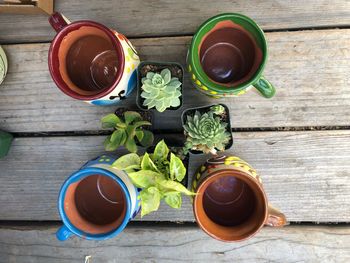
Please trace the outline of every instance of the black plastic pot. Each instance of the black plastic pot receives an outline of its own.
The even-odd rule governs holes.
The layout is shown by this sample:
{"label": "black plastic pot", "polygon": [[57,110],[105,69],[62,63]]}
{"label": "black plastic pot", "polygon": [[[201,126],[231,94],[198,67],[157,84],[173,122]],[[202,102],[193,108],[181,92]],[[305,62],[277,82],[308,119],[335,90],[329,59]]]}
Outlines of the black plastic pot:
{"label": "black plastic pot", "polygon": [[[226,150],[232,147],[233,141],[231,125],[229,109],[228,108],[225,104],[220,103],[214,104],[207,106],[198,107],[194,108],[191,108],[184,110],[181,116],[182,125],[183,127],[185,123],[188,115],[192,115],[192,117],[195,113],[195,111],[199,111],[202,115],[210,110],[210,107],[217,105],[221,105],[225,108],[226,114],[226,118],[222,121],[224,121],[228,124],[226,128],[227,132],[228,132],[231,134],[231,138],[227,145],[226,144],[225,150]],[[193,154],[204,154],[202,151],[191,150],[189,151]]]}
{"label": "black plastic pot", "polygon": [[[152,124],[151,126],[142,126],[142,129],[152,131],[153,129],[153,115],[152,112],[148,111],[142,111],[138,109],[130,109],[122,107],[116,109],[115,114],[116,115],[121,118],[124,119],[124,112],[129,111],[133,111],[137,112],[142,116],[143,120],[148,121]],[[136,145],[140,147],[144,147],[137,141],[139,140],[134,140],[136,141]]]}
{"label": "black plastic pot", "polygon": [[[133,111],[137,112],[142,116],[143,120],[148,121],[152,123],[153,119],[153,115],[152,112],[146,111],[142,111],[138,109],[132,109],[121,107],[116,109],[115,114],[119,117],[125,118],[123,116],[124,112],[129,111]],[[151,128],[151,126],[145,126],[145,128],[150,130]]]}
{"label": "black plastic pot", "polygon": [[136,103],[139,108],[146,111],[149,110],[156,110],[155,108],[149,109],[145,106],[143,106],[143,103],[145,99],[141,97],[142,89],[141,91],[142,84],[141,80],[145,77],[147,73],[151,71],[153,72],[160,73],[163,69],[167,68],[171,71],[172,77],[177,77],[182,84],[181,87],[181,94],[182,94],[180,98],[181,104],[177,107],[171,107],[166,109],[165,111],[170,110],[177,110],[182,107],[183,103],[183,96],[184,74],[184,69],[182,65],[176,62],[157,62],[145,61],[140,63],[137,69],[137,92]]}

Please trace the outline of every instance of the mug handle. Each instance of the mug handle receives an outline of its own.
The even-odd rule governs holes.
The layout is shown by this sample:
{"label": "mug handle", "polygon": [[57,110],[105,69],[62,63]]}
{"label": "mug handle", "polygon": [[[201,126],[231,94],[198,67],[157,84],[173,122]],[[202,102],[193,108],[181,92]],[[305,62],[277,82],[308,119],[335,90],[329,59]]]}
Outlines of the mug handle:
{"label": "mug handle", "polygon": [[274,96],[276,91],[273,85],[263,76],[261,76],[259,80],[255,83],[252,85],[266,98],[270,98]]}
{"label": "mug handle", "polygon": [[49,18],[49,22],[53,28],[57,33],[59,32],[70,23],[68,19],[64,17],[61,13],[57,12],[54,12]]}
{"label": "mug handle", "polygon": [[58,240],[63,241],[67,240],[72,234],[72,232],[64,225],[60,227],[56,233],[56,236]]}
{"label": "mug handle", "polygon": [[289,224],[286,219],[285,215],[275,208],[273,206],[269,205],[268,208],[268,217],[265,223],[265,225],[271,226],[274,227],[281,227]]}

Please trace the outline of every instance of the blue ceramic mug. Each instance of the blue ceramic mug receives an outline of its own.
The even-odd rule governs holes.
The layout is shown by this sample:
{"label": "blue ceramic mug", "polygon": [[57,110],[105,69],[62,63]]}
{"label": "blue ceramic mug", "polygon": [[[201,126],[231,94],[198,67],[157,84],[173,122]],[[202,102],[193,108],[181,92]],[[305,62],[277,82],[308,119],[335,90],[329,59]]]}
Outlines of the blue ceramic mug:
{"label": "blue ceramic mug", "polygon": [[139,194],[139,190],[134,186],[126,173],[111,167],[111,165],[116,159],[109,156],[104,155],[86,163],[79,171],[72,174],[64,183],[61,188],[58,201],[58,205],[59,213],[64,225],[57,231],[56,235],[59,240],[64,241],[74,234],[85,239],[94,240],[104,240],[118,235],[126,226],[130,220],[136,216],[140,209]]}

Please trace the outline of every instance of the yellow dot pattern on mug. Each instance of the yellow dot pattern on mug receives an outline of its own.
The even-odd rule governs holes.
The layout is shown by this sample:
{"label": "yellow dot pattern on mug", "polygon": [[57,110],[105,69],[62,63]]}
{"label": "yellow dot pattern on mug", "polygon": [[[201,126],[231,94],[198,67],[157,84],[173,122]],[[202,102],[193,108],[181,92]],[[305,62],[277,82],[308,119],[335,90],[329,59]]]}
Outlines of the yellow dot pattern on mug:
{"label": "yellow dot pattern on mug", "polygon": [[236,167],[241,168],[244,170],[253,177],[257,179],[258,179],[259,182],[261,182],[261,180],[258,175],[255,169],[254,169],[246,162],[238,157],[234,156],[229,156],[224,160],[224,164],[227,165],[232,165]]}
{"label": "yellow dot pattern on mug", "polygon": [[111,160],[108,156],[104,155],[102,155],[98,161],[101,162],[110,162]]}
{"label": "yellow dot pattern on mug", "polygon": [[244,94],[248,91],[244,90],[239,91],[237,94],[233,94],[239,96]]}
{"label": "yellow dot pattern on mug", "polygon": [[138,57],[133,51],[130,47],[127,47],[127,54],[125,54],[125,62],[126,60],[125,67],[125,72],[129,74],[131,72],[136,68],[135,63],[136,62],[138,62]]}
{"label": "yellow dot pattern on mug", "polygon": [[[205,171],[206,169],[206,168],[204,165],[200,167],[195,174],[192,182],[192,189],[191,187],[192,192],[195,192],[198,182],[199,178],[200,180],[201,174],[201,173]],[[193,201],[193,196],[192,199]]]}
{"label": "yellow dot pattern on mug", "polygon": [[197,186],[197,180],[194,180],[193,183],[192,188],[193,186],[193,192],[194,190]]}
{"label": "yellow dot pattern on mug", "polygon": [[[205,93],[210,96],[216,99],[218,99],[222,97],[223,96],[229,96],[234,97],[242,95],[246,93],[248,91],[244,89],[238,92],[233,92],[231,93],[218,95],[218,92],[209,90],[208,87],[207,87],[200,82],[202,81],[199,81],[194,73],[192,73],[192,68],[190,64],[188,66],[188,71],[193,74],[191,74],[191,77],[196,87],[204,91],[206,91]],[[215,96],[216,95],[218,96]]]}

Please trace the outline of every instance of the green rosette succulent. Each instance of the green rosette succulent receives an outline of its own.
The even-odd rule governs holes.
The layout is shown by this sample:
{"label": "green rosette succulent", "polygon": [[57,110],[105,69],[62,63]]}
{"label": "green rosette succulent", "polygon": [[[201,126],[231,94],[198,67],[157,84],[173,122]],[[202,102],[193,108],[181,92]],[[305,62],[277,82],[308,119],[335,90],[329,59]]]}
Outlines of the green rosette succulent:
{"label": "green rosette succulent", "polygon": [[158,112],[164,112],[167,108],[174,107],[178,107],[181,103],[180,99],[181,93],[180,89],[182,84],[177,77],[173,77],[172,79],[170,70],[166,68],[161,71],[160,74],[152,72],[147,73],[146,77],[142,78],[141,82],[143,84],[141,88],[142,90],[141,97],[145,99],[143,105],[150,109],[155,107]]}
{"label": "green rosette succulent", "polygon": [[197,110],[193,116],[188,115],[186,123],[185,122],[184,127],[186,138],[185,146],[184,149],[186,153],[189,150],[194,150],[201,151],[205,153],[217,154],[217,150],[221,151],[225,150],[225,146],[229,143],[231,134],[226,131],[227,123],[222,121],[220,117],[214,115],[212,111],[202,114]]}

